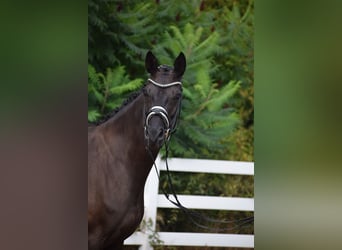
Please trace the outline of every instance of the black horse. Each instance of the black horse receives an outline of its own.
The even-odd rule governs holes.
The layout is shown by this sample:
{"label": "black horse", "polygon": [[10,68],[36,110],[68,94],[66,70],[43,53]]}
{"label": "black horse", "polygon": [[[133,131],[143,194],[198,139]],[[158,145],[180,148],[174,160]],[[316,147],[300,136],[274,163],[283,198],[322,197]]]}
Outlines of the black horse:
{"label": "black horse", "polygon": [[103,249],[120,249],[123,245],[123,241],[135,231],[142,219],[144,208],[144,187],[146,179],[157,155],[164,142],[169,139],[171,133],[175,127],[180,110],[182,94],[182,86],[181,79],[186,69],[186,60],[184,54],[180,53],[176,59],[173,67],[160,65],[152,53],[148,51],[145,61],[146,70],[150,73],[150,77],[140,92],[131,100],[120,108],[115,114],[99,125],[88,128],[88,249],[96,250]]}

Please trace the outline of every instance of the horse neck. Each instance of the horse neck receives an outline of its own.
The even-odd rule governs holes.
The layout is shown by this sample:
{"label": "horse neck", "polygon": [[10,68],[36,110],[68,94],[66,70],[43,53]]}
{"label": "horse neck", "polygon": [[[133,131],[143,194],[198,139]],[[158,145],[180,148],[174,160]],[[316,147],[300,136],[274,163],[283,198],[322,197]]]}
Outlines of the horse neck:
{"label": "horse neck", "polygon": [[125,170],[129,172],[130,176],[134,177],[138,183],[144,184],[159,150],[152,150],[150,154],[145,148],[144,125],[144,99],[142,94],[141,94],[121,110],[112,118],[104,124],[106,129],[110,131],[111,136],[108,136],[109,144],[119,149],[113,154],[121,154],[117,156],[125,163]]}

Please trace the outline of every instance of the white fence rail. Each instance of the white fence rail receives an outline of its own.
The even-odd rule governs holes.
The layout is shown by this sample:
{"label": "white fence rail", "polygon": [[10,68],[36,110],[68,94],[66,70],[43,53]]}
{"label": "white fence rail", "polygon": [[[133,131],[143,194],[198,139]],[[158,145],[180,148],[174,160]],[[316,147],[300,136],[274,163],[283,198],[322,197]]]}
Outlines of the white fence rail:
{"label": "white fence rail", "polygon": [[[254,235],[240,234],[225,234],[203,233],[158,232],[158,239],[166,246],[200,246],[227,247],[254,248]],[[201,173],[212,173],[236,175],[254,175],[254,162],[240,162],[212,160],[182,159],[173,158],[168,160],[170,171]],[[224,197],[191,195],[177,195],[180,202],[186,207],[193,209],[209,209],[218,210],[241,211],[254,211],[254,198]],[[152,221],[152,230],[155,230],[157,210],[159,208],[176,208],[163,195],[158,193],[159,185],[159,181],[154,169],[152,169],[145,185],[145,210],[144,219]],[[138,245],[140,250],[153,250],[149,242],[148,234],[140,232],[136,232],[125,241],[125,245]],[[160,171],[166,171],[165,162],[158,157],[156,161],[157,166],[160,167]]]}

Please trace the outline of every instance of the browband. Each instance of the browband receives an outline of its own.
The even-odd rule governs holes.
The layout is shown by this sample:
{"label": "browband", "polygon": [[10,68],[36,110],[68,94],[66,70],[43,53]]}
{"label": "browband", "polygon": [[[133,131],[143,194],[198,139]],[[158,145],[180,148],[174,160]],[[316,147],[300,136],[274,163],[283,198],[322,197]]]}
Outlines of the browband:
{"label": "browband", "polygon": [[159,87],[164,88],[170,87],[176,85],[181,85],[183,84],[179,81],[174,82],[166,84],[161,84],[157,82],[153,81],[155,80],[149,79],[147,80],[149,81],[153,84]]}

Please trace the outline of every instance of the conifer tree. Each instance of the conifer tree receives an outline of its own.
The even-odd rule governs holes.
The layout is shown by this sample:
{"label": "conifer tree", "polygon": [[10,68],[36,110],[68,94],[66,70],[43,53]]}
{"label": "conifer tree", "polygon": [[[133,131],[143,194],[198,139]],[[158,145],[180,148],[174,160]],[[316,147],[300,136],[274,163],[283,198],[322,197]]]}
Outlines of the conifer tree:
{"label": "conifer tree", "polygon": [[171,26],[169,31],[165,32],[163,40],[155,49],[162,61],[171,61],[180,51],[184,52],[187,58],[187,69],[183,79],[183,97],[181,118],[177,132],[173,137],[170,147],[172,154],[179,157],[214,157],[215,153],[227,146],[220,143],[221,139],[227,137],[234,129],[239,122],[238,114],[233,111],[235,110],[227,105],[239,88],[240,83],[234,80],[230,81],[222,87],[218,89],[218,84],[210,77],[216,73],[218,68],[214,61],[214,56],[219,48],[218,43],[218,32],[213,32],[208,36],[204,36],[202,27],[195,28],[193,24],[187,23],[182,31],[177,26]]}

